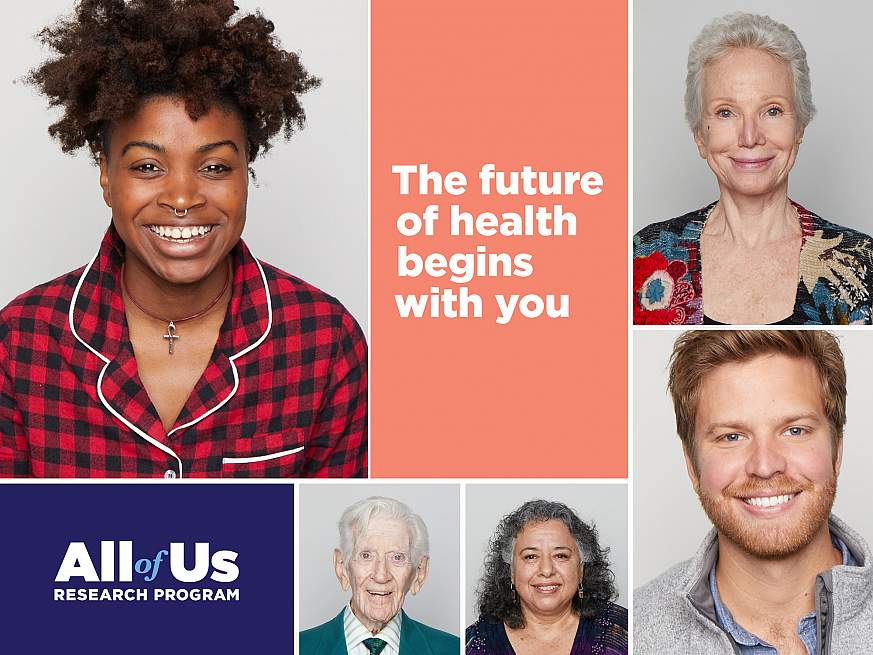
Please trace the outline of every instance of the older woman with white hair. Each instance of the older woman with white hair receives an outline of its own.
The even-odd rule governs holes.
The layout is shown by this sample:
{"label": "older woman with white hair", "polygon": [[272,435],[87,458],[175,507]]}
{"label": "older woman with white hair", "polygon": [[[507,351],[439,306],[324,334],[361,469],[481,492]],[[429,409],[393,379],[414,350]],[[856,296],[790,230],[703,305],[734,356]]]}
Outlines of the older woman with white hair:
{"label": "older woman with white hair", "polygon": [[635,324],[869,324],[871,320],[871,277],[873,273],[873,240],[865,234],[830,223],[788,198],[788,179],[806,129],[815,112],[805,51],[793,30],[769,17],[741,12],[720,17],[705,27],[690,47],[685,94],[686,117],[699,152],[716,175],[720,198],[706,207],[671,220],[647,226],[634,237],[633,298]]}
{"label": "older woman with white hair", "polygon": [[383,497],[370,497],[354,504],[345,510],[339,521],[339,547],[334,550],[333,561],[336,575],[344,591],[351,591],[351,601],[332,620],[300,633],[300,655],[457,655],[460,647],[459,638],[410,619],[401,609],[407,593],[418,594],[427,578],[429,559],[429,542],[427,529],[421,517],[400,501]]}

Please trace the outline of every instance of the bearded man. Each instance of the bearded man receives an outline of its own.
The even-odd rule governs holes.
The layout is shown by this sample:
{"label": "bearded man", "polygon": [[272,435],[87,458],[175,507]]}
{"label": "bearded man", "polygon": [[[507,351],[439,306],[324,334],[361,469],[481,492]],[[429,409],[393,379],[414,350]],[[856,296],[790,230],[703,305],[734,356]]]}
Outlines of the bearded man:
{"label": "bearded man", "polygon": [[687,332],[675,342],[668,379],[689,478],[713,527],[694,558],[676,566],[635,592],[634,600],[634,654],[641,655],[668,653],[762,655],[844,655],[873,652],[873,583],[871,552],[862,538],[831,513],[842,456],[846,397],[846,375],[843,357],[835,338],[825,331],[706,331]]}

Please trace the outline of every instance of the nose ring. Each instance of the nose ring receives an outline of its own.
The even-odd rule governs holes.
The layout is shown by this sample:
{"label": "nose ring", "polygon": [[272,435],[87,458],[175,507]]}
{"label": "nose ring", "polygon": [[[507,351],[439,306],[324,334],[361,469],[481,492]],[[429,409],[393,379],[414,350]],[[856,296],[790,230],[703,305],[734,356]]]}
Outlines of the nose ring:
{"label": "nose ring", "polygon": [[190,209],[187,208],[181,211],[178,209],[174,207],[173,210],[174,215],[178,217],[185,217]]}

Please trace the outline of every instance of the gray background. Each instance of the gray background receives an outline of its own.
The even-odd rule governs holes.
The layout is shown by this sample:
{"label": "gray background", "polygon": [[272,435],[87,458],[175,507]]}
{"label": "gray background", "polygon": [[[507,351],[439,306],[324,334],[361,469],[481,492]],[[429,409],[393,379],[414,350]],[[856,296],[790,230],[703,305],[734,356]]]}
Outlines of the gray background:
{"label": "gray background", "polygon": [[873,147],[873,125],[869,119],[873,93],[867,74],[871,58],[869,27],[873,12],[870,5],[854,2],[821,3],[767,0],[752,3],[729,0],[713,3],[673,0],[634,3],[633,109],[634,232],[652,222],[672,218],[701,207],[718,198],[717,181],[705,161],[700,158],[684,118],[683,96],[688,47],[704,25],[716,17],[737,10],[766,14],[792,28],[805,47],[811,74],[813,99],[819,111],[808,127],[790,179],[789,194],[793,199],[828,220],[869,233],[873,232],[873,212],[869,212],[869,189],[871,182],[870,152]]}
{"label": "gray background", "polygon": [[[305,3],[276,0],[239,0],[243,13],[260,7],[275,24],[284,49],[299,51],[306,68],[323,79],[321,88],[302,96],[308,119],[307,127],[286,143],[280,137],[272,151],[254,164],[259,186],[250,185],[247,225],[243,236],[256,256],[309,282],[340,299],[367,331],[367,128],[367,3],[332,0]],[[72,9],[73,0],[41,0],[27,4],[27,11],[8,11],[0,23],[0,94],[4,116],[0,134],[6,155],[0,162],[4,201],[3,235],[6,245],[0,271],[0,307],[29,288],[84,265],[94,254],[111,216],[98,187],[98,172],[86,151],[68,158],[46,132],[56,113],[47,111],[47,102],[19,80],[49,54],[32,37],[48,22]]]}
{"label": "gray background", "polygon": [[519,483],[515,484],[466,484],[466,512],[465,615],[468,626],[477,619],[475,590],[482,573],[482,566],[490,538],[501,519],[527,501],[539,498],[563,502],[575,510],[582,520],[596,525],[601,547],[608,546],[610,567],[615,576],[615,582],[619,595],[617,603],[627,607],[628,589],[628,551],[627,486],[622,483],[601,484],[571,483],[556,484]]}
{"label": "gray background", "polygon": [[343,511],[355,502],[370,496],[388,496],[405,503],[425,521],[430,539],[430,559],[428,576],[421,591],[417,595],[407,594],[403,607],[413,619],[455,635],[459,635],[460,549],[458,530],[460,523],[460,493],[458,484],[405,484],[337,482],[329,484],[299,484],[299,619],[301,629],[311,628],[332,619],[351,598],[351,590],[343,592],[336,577],[332,561],[333,551],[339,544],[337,523]]}
{"label": "gray background", "polygon": [[[633,456],[634,586],[641,586],[674,564],[693,556],[711,524],[700,506],[687,475],[680,441],[676,433],[672,403],[666,390],[667,364],[674,340],[682,331],[640,331],[634,332],[634,378],[633,389],[634,425]],[[843,457],[834,512],[846,521],[868,541],[873,539],[873,514],[869,509],[869,500],[873,495],[873,478],[870,474],[870,463],[873,459],[873,444],[869,432],[870,389],[867,383],[873,365],[873,335],[868,331],[848,331],[830,330],[839,337],[847,368],[847,421],[844,433]]]}

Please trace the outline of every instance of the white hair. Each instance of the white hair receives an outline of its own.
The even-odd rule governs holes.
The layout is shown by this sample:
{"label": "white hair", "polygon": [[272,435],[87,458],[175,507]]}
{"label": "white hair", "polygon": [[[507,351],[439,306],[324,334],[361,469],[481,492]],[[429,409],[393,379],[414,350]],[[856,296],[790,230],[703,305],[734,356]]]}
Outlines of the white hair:
{"label": "white hair", "polygon": [[734,48],[751,48],[761,50],[788,64],[793,79],[795,111],[798,118],[798,129],[804,129],[812,119],[815,113],[811,90],[811,83],[805,50],[797,36],[791,29],[767,16],[741,12],[736,12],[717,18],[706,25],[691,45],[689,50],[686,81],[685,100],[686,121],[695,133],[699,127],[703,112],[702,99],[703,77],[706,67]]}
{"label": "white hair", "polygon": [[386,518],[405,522],[409,528],[410,542],[410,555],[413,565],[417,567],[421,562],[422,558],[429,555],[429,541],[427,529],[421,517],[413,512],[406,504],[391,498],[373,496],[357,502],[346,509],[338,522],[340,547],[344,562],[348,563],[354,548],[355,541],[374,518]]}

